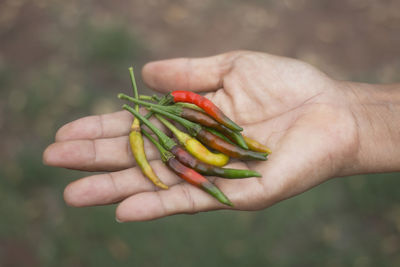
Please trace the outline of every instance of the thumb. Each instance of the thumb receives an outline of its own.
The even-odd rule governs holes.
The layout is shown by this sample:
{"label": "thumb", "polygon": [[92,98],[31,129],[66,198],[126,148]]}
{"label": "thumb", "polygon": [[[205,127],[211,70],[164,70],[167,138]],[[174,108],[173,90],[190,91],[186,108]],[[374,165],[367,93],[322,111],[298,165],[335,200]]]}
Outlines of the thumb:
{"label": "thumb", "polygon": [[156,90],[162,91],[185,90],[198,91],[196,92],[217,90],[223,86],[223,77],[231,70],[234,59],[244,52],[240,51],[236,51],[209,57],[199,58],[180,58],[157,61],[148,63],[143,67],[142,74],[144,82],[150,87]]}

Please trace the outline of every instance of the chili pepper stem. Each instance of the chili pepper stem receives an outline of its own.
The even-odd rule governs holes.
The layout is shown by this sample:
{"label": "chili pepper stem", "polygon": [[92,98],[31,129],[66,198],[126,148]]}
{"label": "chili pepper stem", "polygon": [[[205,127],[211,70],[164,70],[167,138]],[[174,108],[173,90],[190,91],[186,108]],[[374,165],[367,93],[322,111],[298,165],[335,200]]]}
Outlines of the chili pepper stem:
{"label": "chili pepper stem", "polygon": [[[129,69],[131,80],[133,91],[134,96],[137,100],[138,98],[138,92],[137,87],[133,70],[133,67],[129,67]],[[139,120],[135,117],[131,126],[131,130],[136,131],[140,131],[140,124]],[[137,104],[135,104],[135,110],[138,111],[139,111],[139,105]]]}
{"label": "chili pepper stem", "polygon": [[159,151],[161,155],[161,158],[164,163],[168,161],[170,158],[174,157],[173,154],[166,150],[155,138],[150,135],[146,130],[142,129],[142,133],[154,144]]}
{"label": "chili pepper stem", "polygon": [[[137,87],[135,78],[134,74],[133,67],[129,67],[129,70],[132,84],[134,96],[135,99],[139,99]],[[138,111],[139,111],[139,106],[137,103],[135,106],[135,110]]]}
{"label": "chili pepper stem", "polygon": [[203,129],[202,128],[199,124],[195,123],[192,122],[175,115],[175,114],[170,113],[156,107],[150,107],[149,110],[151,111],[155,111],[155,112],[163,115],[179,123],[187,129],[192,136],[196,136],[198,132],[199,132]]}
{"label": "chili pepper stem", "polygon": [[155,114],[156,118],[162,122],[177,138],[179,140],[184,141],[182,142],[186,142],[192,137],[190,137],[185,133],[181,131],[177,128],[171,123],[167,120],[162,117],[161,115],[157,114]]}
{"label": "chili pepper stem", "polygon": [[206,127],[204,127],[204,129],[210,132],[219,137],[225,141],[234,145],[235,145],[231,140],[221,133],[216,130],[212,128]]}
{"label": "chili pepper stem", "polygon": [[184,107],[192,109],[199,111],[203,113],[205,113],[205,111],[201,108],[194,104],[183,102],[178,102],[174,104],[175,106]]}
{"label": "chili pepper stem", "polygon": [[139,113],[129,106],[125,104],[124,103],[123,108],[126,110],[130,112],[137,117],[151,130],[155,133],[164,147],[168,150],[177,144],[173,141],[173,140],[166,135],[160,130],[153,125],[150,121],[141,115]]}
{"label": "chili pepper stem", "polygon": [[163,110],[170,113],[177,115],[181,114],[182,110],[182,108],[177,106],[164,106],[152,103],[147,102],[133,98],[125,94],[121,93],[119,95],[118,93],[118,98],[125,100],[127,100],[135,103],[135,106],[139,104],[151,108],[151,107],[155,107]]}
{"label": "chili pepper stem", "polygon": [[139,99],[142,100],[152,101],[159,102],[160,98],[156,95],[149,96],[147,95],[139,95]]}

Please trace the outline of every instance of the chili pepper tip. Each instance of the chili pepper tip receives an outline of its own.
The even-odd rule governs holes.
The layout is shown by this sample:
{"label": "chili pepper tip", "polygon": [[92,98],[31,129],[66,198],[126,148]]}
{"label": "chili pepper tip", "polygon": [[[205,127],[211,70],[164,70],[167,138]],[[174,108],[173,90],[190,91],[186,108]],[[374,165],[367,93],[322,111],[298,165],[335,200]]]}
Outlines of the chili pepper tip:
{"label": "chili pepper tip", "polygon": [[206,182],[208,183],[202,183],[201,187],[204,190],[208,193],[215,197],[217,200],[223,204],[233,207],[234,206],[232,202],[228,199],[228,197],[224,195],[224,193],[218,189],[215,185],[210,182]]}
{"label": "chili pepper tip", "polygon": [[259,173],[255,171],[252,171],[253,177],[261,177],[263,176]]}
{"label": "chili pepper tip", "polygon": [[163,183],[161,182],[158,182],[154,183],[155,185],[163,189],[168,189],[169,187]]}

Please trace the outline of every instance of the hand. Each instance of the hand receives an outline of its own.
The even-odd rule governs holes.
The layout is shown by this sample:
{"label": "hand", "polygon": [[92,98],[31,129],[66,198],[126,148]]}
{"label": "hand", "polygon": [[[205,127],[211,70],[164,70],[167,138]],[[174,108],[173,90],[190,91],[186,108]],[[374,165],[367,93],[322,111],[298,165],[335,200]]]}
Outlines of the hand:
{"label": "hand", "polygon": [[[359,129],[351,107],[348,85],[342,82],[334,81],[311,66],[296,60],[259,53],[238,51],[207,58],[191,59],[175,59],[149,63],[143,68],[143,79],[150,87],[163,92],[174,90],[210,91],[206,96],[222,109],[224,113],[244,128],[244,134],[270,147],[273,151],[267,162],[236,162],[227,166],[238,168],[249,168],[260,172],[263,177],[238,180],[215,179],[215,184],[233,201],[235,209],[246,210],[263,209],[277,202],[305,191],[333,177],[354,173],[359,150]],[[132,119],[129,113],[123,111],[114,113],[83,118],[65,125],[57,132],[56,142],[48,147],[43,156],[45,164],[75,169],[107,172],[80,179],[68,185],[64,193],[65,201],[72,206],[102,205],[120,202],[116,211],[116,218],[120,221],[148,220],[179,213],[190,213],[227,208],[202,191],[180,180],[163,165],[156,150],[146,141],[146,151],[151,164],[162,181],[171,186],[169,190],[157,190],[135,165],[129,146],[127,136]]]}

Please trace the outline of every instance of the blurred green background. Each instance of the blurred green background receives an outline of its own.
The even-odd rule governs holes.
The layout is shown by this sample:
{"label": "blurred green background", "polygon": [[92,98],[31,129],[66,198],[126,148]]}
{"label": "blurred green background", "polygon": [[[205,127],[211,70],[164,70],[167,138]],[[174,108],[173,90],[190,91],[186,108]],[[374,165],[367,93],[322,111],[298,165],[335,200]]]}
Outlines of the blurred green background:
{"label": "blurred green background", "polygon": [[[249,49],[298,58],[316,66],[335,78],[376,83],[398,82],[400,78],[400,2],[396,0],[378,1],[369,0],[333,1],[326,0],[244,1],[183,0],[179,1],[156,0],[114,1],[99,0],[95,1],[1,0],[0,5],[0,161],[0,266],[289,266],[400,266],[400,174],[368,175],[332,180],[301,195],[260,212],[236,212],[222,211],[194,215],[180,215],[149,222],[117,224],[114,219],[115,206],[83,208],[68,208],[62,198],[63,188],[71,181],[85,175],[79,172],[46,167],[42,164],[41,153],[53,140],[56,130],[65,123],[83,116],[116,111],[121,107],[115,95],[121,91],[130,92],[127,66],[135,65],[137,70],[150,60],[181,56],[205,56],[236,49]],[[138,76],[140,90],[147,90]]]}

